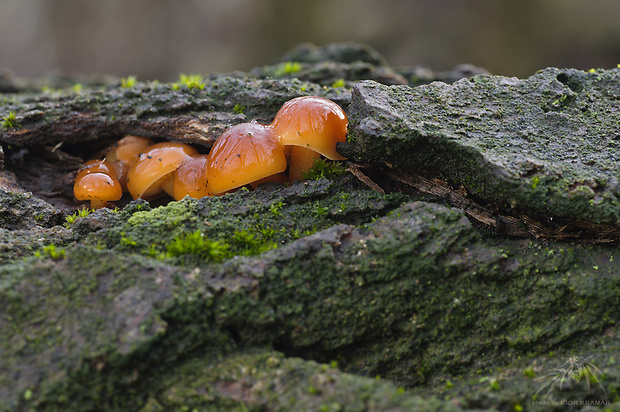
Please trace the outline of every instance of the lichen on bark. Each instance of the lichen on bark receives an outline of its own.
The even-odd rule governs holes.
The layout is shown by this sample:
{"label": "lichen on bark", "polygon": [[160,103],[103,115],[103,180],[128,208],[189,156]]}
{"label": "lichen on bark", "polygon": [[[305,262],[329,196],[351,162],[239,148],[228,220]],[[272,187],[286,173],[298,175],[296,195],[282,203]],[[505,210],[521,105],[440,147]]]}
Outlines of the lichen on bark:
{"label": "lichen on bark", "polygon": [[479,76],[458,81],[451,85],[437,82],[425,87],[384,86],[370,81],[360,82],[353,90],[351,111],[350,142],[341,149],[359,162],[391,166],[445,179],[455,186],[463,185],[468,192],[506,211],[514,210],[558,218],[578,219],[598,224],[620,225],[619,178],[617,171],[617,137],[620,130],[620,116],[616,109],[620,87],[618,80],[619,68],[588,73],[570,69],[549,68],[523,80],[498,76]]}

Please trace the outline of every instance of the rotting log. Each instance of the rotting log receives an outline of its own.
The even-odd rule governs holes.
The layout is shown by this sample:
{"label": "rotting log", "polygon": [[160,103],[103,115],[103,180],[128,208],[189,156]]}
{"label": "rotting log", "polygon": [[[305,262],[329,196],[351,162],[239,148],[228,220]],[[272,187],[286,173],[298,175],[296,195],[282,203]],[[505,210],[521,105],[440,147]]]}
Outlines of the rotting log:
{"label": "rotting log", "polygon": [[[571,70],[549,69],[525,80],[483,75],[451,86],[439,84],[413,89],[362,82],[352,89],[317,85],[302,79],[252,79],[241,74],[208,77],[202,89],[145,82],[128,89],[113,84],[102,90],[5,94],[0,117],[16,113],[16,127],[5,127],[0,136],[5,168],[0,173],[0,410],[183,410],[192,408],[270,410],[389,410],[530,409],[538,389],[568,360],[596,354],[591,361],[607,378],[588,387],[573,376],[562,389],[552,385],[547,401],[619,400],[618,300],[620,282],[617,253],[613,171],[606,166],[614,159],[618,77],[615,70],[594,75]],[[205,148],[223,127],[251,119],[270,121],[283,101],[301,94],[318,94],[338,100],[352,119],[349,142],[339,148],[350,157],[349,172],[332,177],[196,200],[190,198],[160,206],[136,200],[117,210],[103,209],[69,222],[62,219],[75,208],[65,178],[80,162],[127,132],[186,141]],[[527,146],[528,162],[518,162],[523,136],[548,142],[550,129],[577,132],[565,141],[579,141],[588,162],[575,166],[568,157],[538,160],[560,151],[552,145]],[[519,135],[504,122],[517,117],[510,107],[492,109],[484,98],[489,95],[521,95],[523,116],[534,120]],[[561,194],[550,170],[561,170],[574,184],[569,195]],[[598,135],[591,143],[607,149],[598,161],[576,123]],[[506,151],[487,141],[505,131]],[[559,204],[545,202],[539,189],[557,196]]]}
{"label": "rotting log", "polygon": [[[111,408],[137,407],[145,397],[161,396],[168,367],[200,353],[233,353],[241,348],[271,347],[287,355],[326,362],[335,361],[345,371],[364,376],[379,375],[406,387],[417,387],[467,374],[473,369],[490,371],[526,364],[521,358],[561,350],[579,349],[584,343],[601,340],[603,348],[614,344],[603,337],[615,329],[616,303],[620,287],[618,261],[613,259],[613,250],[562,244],[538,244],[527,241],[501,241],[485,236],[472,226],[461,211],[424,202],[405,203],[386,216],[358,229],[351,225],[337,225],[253,257],[237,257],[221,263],[185,266],[174,260],[141,257],[141,253],[123,253],[122,243],[109,250],[86,245],[70,247],[63,258],[27,259],[1,268],[6,319],[2,322],[4,358],[2,370],[12,371],[1,397],[15,403],[28,389],[36,394],[30,401],[44,409],[101,404]],[[180,203],[197,203],[184,220],[171,209],[142,212],[140,226],[164,214],[185,228],[193,219],[207,218],[215,200],[185,201]],[[532,393],[512,394],[509,401],[524,404]],[[530,390],[533,384],[514,375],[509,377]],[[127,227],[135,224],[135,213],[125,216]],[[614,351],[601,357],[613,363]],[[106,228],[96,234],[105,239]]]}

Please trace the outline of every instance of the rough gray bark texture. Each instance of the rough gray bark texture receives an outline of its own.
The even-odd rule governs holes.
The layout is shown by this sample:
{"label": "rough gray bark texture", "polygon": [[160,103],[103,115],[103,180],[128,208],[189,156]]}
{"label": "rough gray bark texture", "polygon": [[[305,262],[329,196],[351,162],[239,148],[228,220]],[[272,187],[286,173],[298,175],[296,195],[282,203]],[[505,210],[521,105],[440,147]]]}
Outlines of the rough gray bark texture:
{"label": "rough gray bark texture", "polygon": [[587,73],[574,70],[546,69],[525,80],[495,76],[482,76],[461,80],[453,84],[437,83],[424,87],[388,87],[372,82],[361,82],[353,90],[349,151],[350,156],[361,162],[392,166],[446,179],[455,186],[463,185],[469,193],[504,210],[521,210],[542,215],[582,220],[619,226],[620,222],[620,183],[617,165],[620,134],[620,69]]}
{"label": "rough gray bark texture", "polygon": [[[272,67],[254,69],[251,75],[210,76],[203,88],[142,82],[125,89],[113,83],[101,90],[37,92],[17,81],[0,100],[0,117],[6,119],[0,137],[0,253],[0,410],[267,410],[382,411],[490,409],[535,410],[539,401],[560,408],[587,409],[596,401],[617,408],[620,377],[619,309],[620,269],[617,253],[618,204],[616,196],[619,123],[620,69],[587,73],[549,68],[523,80],[484,75],[455,82],[420,86],[388,67],[379,55],[366,47],[348,44],[319,48],[303,45]],[[347,172],[284,186],[274,184],[221,196],[150,205],[146,201],[122,202],[118,210],[103,209],[76,219],[64,219],[77,208],[71,196],[71,174],[82,160],[98,154],[107,144],[127,133],[191,142],[204,151],[227,126],[251,119],[270,121],[284,101],[305,93],[331,97],[345,107],[350,119],[348,142],[338,148],[349,157]],[[386,86],[366,78],[410,86]]]}

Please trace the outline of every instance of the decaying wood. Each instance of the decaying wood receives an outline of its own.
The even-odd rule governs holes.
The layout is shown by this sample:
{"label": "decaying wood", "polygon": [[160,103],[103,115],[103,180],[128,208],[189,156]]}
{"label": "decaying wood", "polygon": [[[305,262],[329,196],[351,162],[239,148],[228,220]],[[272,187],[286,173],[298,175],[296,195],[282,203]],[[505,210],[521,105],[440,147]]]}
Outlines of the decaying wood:
{"label": "decaying wood", "polygon": [[436,178],[427,178],[410,171],[389,170],[384,173],[392,179],[414,188],[423,193],[439,197],[452,206],[463,210],[468,217],[481,226],[505,236],[520,238],[531,237],[539,239],[568,240],[591,243],[615,243],[620,242],[620,229],[608,225],[594,224],[586,221],[576,220],[554,226],[542,223],[541,221],[522,213],[514,215],[502,214],[480,204],[468,197],[467,191],[463,189],[453,189],[445,182]]}

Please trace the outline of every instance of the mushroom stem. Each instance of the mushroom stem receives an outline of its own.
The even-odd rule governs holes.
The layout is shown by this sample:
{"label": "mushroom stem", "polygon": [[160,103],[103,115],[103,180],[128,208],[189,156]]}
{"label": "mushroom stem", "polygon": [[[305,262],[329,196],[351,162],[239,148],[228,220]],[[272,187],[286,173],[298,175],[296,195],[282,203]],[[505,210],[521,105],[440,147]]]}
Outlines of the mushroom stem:
{"label": "mushroom stem", "polygon": [[285,184],[290,182],[289,176],[286,173],[282,172],[283,173],[278,173],[264,178],[251,183],[250,182],[251,189],[255,189],[260,185],[264,183],[276,183]]}
{"label": "mushroom stem", "polygon": [[161,187],[165,193],[166,192],[170,197],[174,197],[174,178],[173,173],[170,173],[169,175],[165,177],[165,178],[161,183]]}
{"label": "mushroom stem", "polygon": [[95,210],[98,209],[105,207],[107,205],[107,201],[105,200],[94,198],[92,199],[91,200],[91,209]]}
{"label": "mushroom stem", "polygon": [[321,154],[305,147],[297,146],[293,146],[290,161],[290,166],[289,175],[291,181],[301,180],[304,172],[306,172],[311,169],[316,159],[320,159]]}

